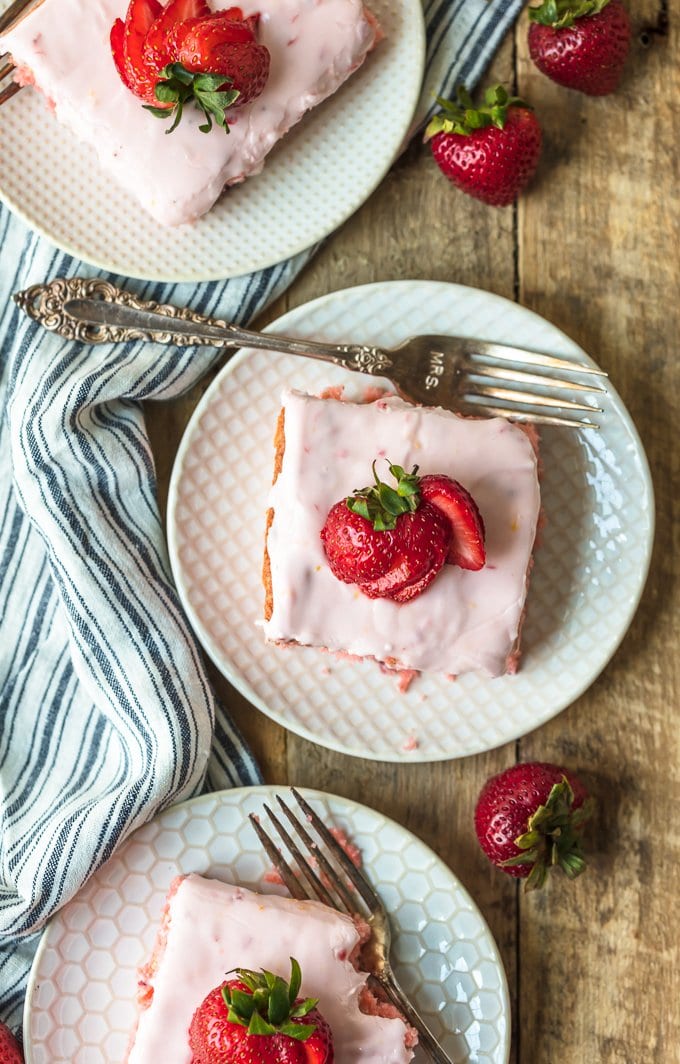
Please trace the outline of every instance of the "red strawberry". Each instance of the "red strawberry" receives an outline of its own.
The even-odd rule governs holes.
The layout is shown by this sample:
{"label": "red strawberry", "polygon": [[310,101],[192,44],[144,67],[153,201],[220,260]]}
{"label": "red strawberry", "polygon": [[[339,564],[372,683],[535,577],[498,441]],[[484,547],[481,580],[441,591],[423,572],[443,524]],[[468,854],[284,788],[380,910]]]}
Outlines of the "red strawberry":
{"label": "red strawberry", "polygon": [[258,973],[245,969],[237,969],[235,978],[212,990],[194,1013],[189,1030],[189,1046],[193,1053],[193,1064],[333,1064],[334,1056],[332,1035],[329,1026],[317,1008],[317,999],[296,997],[302,981],[298,962],[291,958],[291,976],[289,984],[281,977],[265,971]]}
{"label": "red strawberry", "polygon": [[370,598],[389,598],[400,603],[408,602],[426,589],[444,565],[448,552],[451,534],[446,518],[434,507],[421,501],[416,512],[403,514],[397,518],[396,526],[393,531],[373,532],[374,536],[390,537],[390,567],[377,578],[355,581],[363,594]]}
{"label": "red strawberry", "polygon": [[540,70],[558,84],[595,96],[607,95],[617,88],[630,47],[632,33],[629,16],[621,0],[545,0],[538,8],[530,8],[529,50],[533,61]]}
{"label": "red strawberry", "polygon": [[438,474],[425,476],[420,479],[419,489],[423,499],[444,512],[452,527],[452,537],[447,562],[468,570],[479,570],[484,566],[486,558],[484,542],[486,537],[484,523],[476,503],[470,494],[460,483],[446,476]]}
{"label": "red strawberry", "polygon": [[144,45],[147,34],[153,23],[161,13],[162,9],[157,0],[131,0],[125,20],[123,49],[124,53],[126,77],[122,79],[140,99],[155,106],[161,106],[155,96],[155,87],[157,80],[157,69],[147,63],[144,53]]}
{"label": "red strawberry", "polygon": [[110,44],[115,66],[119,76],[128,89],[134,91],[133,86],[129,81],[126,67],[124,41],[125,43],[125,25],[121,19],[116,19],[111,29],[110,36]]}
{"label": "red strawberry", "polygon": [[159,16],[153,23],[146,36],[144,44],[144,54],[146,62],[154,67],[158,72],[175,58],[169,45],[168,39],[170,32],[177,24],[189,19],[211,16],[211,10],[205,0],[169,0]]}
{"label": "red strawberry", "polygon": [[449,547],[451,531],[448,521],[436,508],[421,500],[418,487],[417,467],[408,475],[402,467],[390,464],[389,469],[397,481],[396,490],[379,480],[373,463],[374,484],[335,504],[329,512],[320,534],[331,570],[343,582],[356,584],[365,595],[372,598],[390,598],[404,603],[424,591],[445,562]]}
{"label": "red strawberry", "polygon": [[251,23],[237,21],[215,14],[212,18],[188,20],[177,27],[173,35],[173,43],[178,60],[188,71],[223,75],[231,80],[229,88],[240,92],[235,104],[240,106],[259,96],[263,90],[269,74],[270,55],[267,48],[257,42]]}
{"label": "red strawberry", "polygon": [[24,1059],[18,1043],[7,1026],[0,1022],[0,1064],[23,1064]]}
{"label": "red strawberry", "polygon": [[157,118],[174,118],[167,132],[172,132],[181,119],[184,106],[192,101],[203,113],[206,121],[198,128],[209,133],[214,121],[228,132],[227,111],[232,106],[247,103],[263,91],[269,72],[269,51],[255,39],[260,17],[257,13],[244,19],[241,7],[231,7],[213,14],[206,0],[170,0],[164,8],[155,0],[131,0],[124,25],[118,18],[111,27],[110,42],[114,63],[123,82]]}
{"label": "red strawberry", "polygon": [[486,91],[484,106],[475,108],[470,96],[463,88],[459,88],[456,103],[437,98],[443,110],[430,121],[426,131],[435,160],[445,176],[466,193],[492,206],[506,206],[513,202],[535,172],[541,151],[542,135],[540,126],[532,110],[517,97],[509,97],[502,85]]}
{"label": "red strawberry", "polygon": [[542,887],[551,867],[559,865],[570,879],[584,872],[585,863],[580,844],[583,826],[592,813],[592,804],[583,785],[577,777],[554,763],[529,762],[515,765],[488,780],[480,793],[475,812],[475,828],[480,845],[493,864],[515,877],[527,878],[526,890]]}

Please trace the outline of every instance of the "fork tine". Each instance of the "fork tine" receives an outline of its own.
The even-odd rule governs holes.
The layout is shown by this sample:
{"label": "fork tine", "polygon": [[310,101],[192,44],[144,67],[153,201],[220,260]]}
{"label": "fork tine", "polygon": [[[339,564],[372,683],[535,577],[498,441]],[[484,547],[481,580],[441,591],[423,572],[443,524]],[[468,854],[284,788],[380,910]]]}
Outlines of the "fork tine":
{"label": "fork tine", "polygon": [[282,878],[291,895],[298,900],[306,900],[308,896],[291,869],[284,860],[282,855],[262,827],[256,815],[251,812],[249,818],[267,854]]}
{"label": "fork tine", "polygon": [[489,357],[502,361],[514,362],[520,367],[524,365],[531,365],[607,377],[606,372],[583,363],[561,358],[543,353],[529,351],[508,345],[470,339],[466,339],[467,352],[470,357]]}
{"label": "fork tine", "polygon": [[595,413],[602,413],[601,408],[561,398],[540,395],[529,392],[522,392],[518,390],[480,385],[466,390],[465,395],[488,397],[495,400],[500,399],[513,403],[519,403],[529,405]]}
{"label": "fork tine", "polygon": [[298,847],[284,826],[269,807],[264,803],[264,808],[282,840],[294,858],[301,873],[307,882],[312,893],[319,901],[333,908],[337,908],[336,903]]}
{"label": "fork tine", "polygon": [[318,834],[326,844],[331,853],[351,882],[355,887],[370,910],[375,910],[377,899],[374,891],[323,822],[294,787],[290,790]]}
{"label": "fork tine", "polygon": [[276,796],[279,805],[307,847],[312,851],[320,866],[349,913],[355,913],[357,909],[356,899],[352,897],[335,870],[329,862],[315,841],[310,836],[299,822],[293,813],[283,801],[280,796]]}
{"label": "fork tine", "polygon": [[471,364],[467,372],[476,376],[520,383],[533,384],[550,388],[564,388],[576,391],[606,393],[606,390],[596,385],[583,384],[575,381],[571,381],[537,373],[530,373],[505,367],[495,367],[476,362]]}
{"label": "fork tine", "polygon": [[33,1],[34,0],[15,0],[0,17],[0,33],[3,33]]}
{"label": "fork tine", "polygon": [[576,428],[599,429],[599,424],[578,418],[568,418],[532,412],[505,406],[497,406],[484,403],[477,403],[468,401],[467,406],[479,416],[481,410],[485,414],[492,414],[506,418],[510,417],[513,421],[562,426]]}
{"label": "fork tine", "polygon": [[12,82],[0,92],[0,106],[9,100],[21,90],[21,86],[15,82]]}

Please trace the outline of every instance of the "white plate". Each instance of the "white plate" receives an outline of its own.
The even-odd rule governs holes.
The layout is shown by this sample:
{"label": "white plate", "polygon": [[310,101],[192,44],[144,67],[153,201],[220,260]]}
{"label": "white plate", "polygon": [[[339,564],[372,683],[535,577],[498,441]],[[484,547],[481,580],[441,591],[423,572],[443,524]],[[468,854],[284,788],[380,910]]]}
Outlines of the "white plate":
{"label": "white plate", "polygon": [[[2,165],[0,169],[0,198],[35,230],[62,249],[94,265],[127,276],[160,281],[196,281],[234,277],[282,261],[328,235],[357,210],[381,181],[406,138],[421,87],[424,64],[424,27],[421,0],[372,0],[371,5],[387,36],[337,94],[314,110],[275,147],[266,161],[263,173],[226,192],[208,214],[192,225],[169,229],[159,225],[101,172],[92,149],[82,145],[48,114],[43,98],[34,91],[23,91],[2,108]],[[10,0],[0,0],[0,12],[8,6]]]}
{"label": "white plate", "polygon": [[[540,725],[576,699],[597,677],[621,641],[637,606],[648,568],[653,534],[653,492],[643,448],[623,404],[610,385],[599,432],[552,428],[542,430],[542,494],[546,520],[532,575],[520,673],[491,680],[471,673],[452,683],[443,677],[421,675],[404,696],[397,693],[394,680],[371,662],[344,663],[318,650],[267,646],[256,624],[264,604],[261,577],[264,516],[273,463],[272,439],[282,388],[287,384],[316,394],[329,384],[348,383],[360,394],[370,380],[310,359],[243,351],[228,363],[203,397],[184,435],[172,475],[168,515],[171,561],[180,596],[198,636],[218,667],[256,706],[287,727],[323,745],[352,754],[389,761],[446,759],[483,751],[513,739]],[[387,282],[338,292],[293,310],[271,326],[272,331],[342,341],[395,344],[409,335],[433,331],[504,341],[592,362],[588,356],[554,326],[518,305],[479,290],[433,282]],[[417,740],[417,750],[404,750],[410,736]]]}
{"label": "white plate", "polygon": [[[49,923],[36,956],[30,979],[24,1025],[26,1064],[121,1064],[136,1020],[137,968],[150,956],[168,884],[177,873],[200,872],[262,891],[276,889],[261,883],[269,863],[248,821],[249,812],[261,812],[262,802],[287,793],[285,788],[253,787],[215,793],[173,807],[136,832]],[[507,1064],[510,1040],[510,1015],[506,980],[496,945],[482,916],[455,876],[429,848],[400,826],[372,810],[339,797],[303,790],[327,822],[343,827],[362,851],[365,868],[392,915],[397,975],[455,1063]]]}

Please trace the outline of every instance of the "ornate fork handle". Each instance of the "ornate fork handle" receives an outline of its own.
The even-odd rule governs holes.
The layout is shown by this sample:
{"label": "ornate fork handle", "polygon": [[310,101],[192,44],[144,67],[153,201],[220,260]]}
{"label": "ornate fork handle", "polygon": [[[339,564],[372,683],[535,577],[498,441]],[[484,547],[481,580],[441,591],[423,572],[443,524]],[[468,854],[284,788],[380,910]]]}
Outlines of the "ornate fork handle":
{"label": "ornate fork handle", "polygon": [[370,374],[383,374],[394,364],[387,353],[379,348],[366,345],[334,344],[257,333],[223,321],[198,314],[188,309],[141,300],[101,279],[60,279],[45,285],[37,285],[14,295],[15,302],[34,320],[65,338],[94,344],[140,340],[153,340],[178,346],[206,345],[232,349],[251,347],[314,358],[335,364],[347,369]]}

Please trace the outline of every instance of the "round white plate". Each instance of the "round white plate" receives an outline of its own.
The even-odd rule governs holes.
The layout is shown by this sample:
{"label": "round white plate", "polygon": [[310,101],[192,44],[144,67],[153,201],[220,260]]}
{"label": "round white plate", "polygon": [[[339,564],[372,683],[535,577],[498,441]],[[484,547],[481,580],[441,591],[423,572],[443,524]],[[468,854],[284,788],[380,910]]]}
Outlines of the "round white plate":
{"label": "round white plate", "polygon": [[[302,120],[272,151],[261,174],[227,191],[209,213],[192,225],[175,228],[161,227],[101,172],[93,152],[51,117],[40,94],[24,90],[2,107],[2,165],[0,169],[0,198],[35,230],[62,249],[99,267],[127,276],[160,281],[197,281],[232,277],[271,265],[307,248],[330,233],[357,210],[381,181],[406,138],[421,87],[424,65],[424,26],[421,0],[372,0],[371,6],[387,36],[341,89]],[[10,1],[0,0],[0,12]]]}
{"label": "round white plate", "polygon": [[[207,391],[186,430],[173,470],[168,515],[171,561],[179,592],[199,639],[220,669],[256,706],[287,727],[323,745],[352,754],[388,761],[446,759],[492,748],[532,730],[575,700],[596,678],[618,646],[632,618],[645,582],[653,537],[653,492],[642,444],[620,399],[609,384],[599,432],[546,427],[541,431],[542,495],[546,520],[532,575],[520,673],[492,680],[470,673],[452,683],[443,676],[421,675],[403,695],[374,662],[342,662],[316,649],[267,646],[256,624],[263,607],[261,571],[266,501],[273,468],[272,436],[285,384],[314,393],[341,382],[352,386],[357,397],[372,379],[304,358],[246,351],[231,359]],[[411,335],[436,331],[511,343],[591,362],[588,356],[554,326],[520,306],[482,291],[443,283],[415,281],[381,283],[335,293],[298,308],[272,324],[271,330],[300,336],[391,345]]]}
{"label": "round white plate", "polygon": [[[136,832],[51,921],[44,934],[30,975],[24,1026],[26,1064],[121,1064],[136,1020],[137,970],[151,953],[167,889],[174,875],[196,871],[263,892],[277,890],[261,882],[270,865],[247,818],[250,812],[261,812],[263,802],[288,793],[285,788],[262,786],[214,793],[173,807]],[[507,1064],[510,1040],[510,1016],[506,979],[496,945],[482,916],[455,876],[430,849],[399,825],[368,808],[338,797],[302,790],[325,820],[345,829],[362,852],[365,869],[392,916],[396,970],[404,988],[456,1064]]]}

